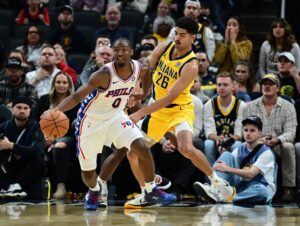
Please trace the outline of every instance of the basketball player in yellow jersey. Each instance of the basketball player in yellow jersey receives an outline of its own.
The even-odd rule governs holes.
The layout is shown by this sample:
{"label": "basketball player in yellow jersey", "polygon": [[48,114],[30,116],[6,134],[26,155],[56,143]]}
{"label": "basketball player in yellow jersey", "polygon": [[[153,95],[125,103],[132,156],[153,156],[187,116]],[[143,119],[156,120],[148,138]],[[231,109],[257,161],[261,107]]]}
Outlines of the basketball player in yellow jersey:
{"label": "basketball player in yellow jersey", "polygon": [[[155,102],[150,105],[143,108],[131,115],[130,118],[135,122],[141,120],[144,116],[148,116],[145,120],[143,127],[145,132],[156,141],[159,141],[168,130],[173,130],[177,138],[178,150],[181,154],[192,161],[195,166],[206,174],[210,179],[212,184],[223,196],[227,201],[231,201],[235,194],[235,189],[222,179],[217,176],[202,152],[196,149],[192,143],[192,138],[194,114],[193,109],[192,98],[189,91],[198,72],[198,64],[195,55],[192,51],[192,44],[196,36],[198,29],[198,25],[196,21],[190,18],[182,17],[176,23],[175,34],[175,38],[174,42],[168,43],[161,43],[147,59],[149,67],[152,68],[157,64],[153,77],[154,89],[154,96]],[[137,172],[133,173],[137,176]],[[135,172],[137,167],[134,167]]]}

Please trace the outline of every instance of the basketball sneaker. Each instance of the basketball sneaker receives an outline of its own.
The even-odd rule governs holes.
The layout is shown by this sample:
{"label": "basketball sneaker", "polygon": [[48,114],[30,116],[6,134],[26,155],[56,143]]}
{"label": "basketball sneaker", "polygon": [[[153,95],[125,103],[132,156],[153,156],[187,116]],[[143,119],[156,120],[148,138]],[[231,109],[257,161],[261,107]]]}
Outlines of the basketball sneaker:
{"label": "basketball sneaker", "polygon": [[98,198],[99,203],[99,207],[101,208],[105,208],[109,205],[108,204],[107,200],[108,194],[107,182],[100,179],[99,175],[97,178],[97,182],[98,182],[101,188],[101,194],[99,196],[99,200]]}
{"label": "basketball sneaker", "polygon": [[217,178],[216,180],[211,180],[212,186],[219,191],[225,200],[227,202],[231,202],[235,196],[236,194],[236,189],[230,185],[227,181],[221,178]]}
{"label": "basketball sneaker", "polygon": [[199,182],[195,182],[193,185],[194,189],[198,195],[202,196],[203,197],[209,202],[214,204],[219,203],[225,202],[225,200],[218,190],[216,189],[212,186],[208,184],[203,184]]}
{"label": "basketball sneaker", "polygon": [[152,189],[152,191],[148,193],[149,192],[145,191],[145,201],[151,204],[160,204],[167,205],[172,203],[176,201],[176,196],[172,194],[167,193],[161,190],[156,187]]}
{"label": "basketball sneaker", "polygon": [[98,201],[100,193],[99,191],[92,191],[89,189],[85,197],[84,209],[85,208],[87,210],[97,210],[98,205],[99,201]]}
{"label": "basketball sneaker", "polygon": [[128,201],[124,204],[124,208],[127,209],[139,209],[144,208],[146,207],[155,205],[156,204],[151,204],[145,201],[144,195],[140,194],[138,195],[133,199],[129,201]]}
{"label": "basketball sneaker", "polygon": [[170,188],[172,184],[171,181],[164,177],[157,174],[155,174],[155,182],[157,186],[158,189],[166,190]]}
{"label": "basketball sneaker", "polygon": [[107,195],[103,194],[100,194],[98,200],[98,206],[101,208],[106,208],[108,205],[107,199]]}
{"label": "basketball sneaker", "polygon": [[10,197],[26,197],[27,195],[27,193],[21,188],[20,184],[16,183],[12,184],[11,184],[8,189],[3,195],[3,196]]}

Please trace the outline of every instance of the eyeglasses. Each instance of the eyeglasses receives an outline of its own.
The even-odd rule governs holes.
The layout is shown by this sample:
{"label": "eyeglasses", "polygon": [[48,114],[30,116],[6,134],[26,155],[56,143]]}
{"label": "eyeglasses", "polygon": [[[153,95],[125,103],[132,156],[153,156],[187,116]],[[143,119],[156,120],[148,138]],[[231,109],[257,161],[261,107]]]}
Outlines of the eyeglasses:
{"label": "eyeglasses", "polygon": [[38,31],[29,31],[28,34],[39,34]]}

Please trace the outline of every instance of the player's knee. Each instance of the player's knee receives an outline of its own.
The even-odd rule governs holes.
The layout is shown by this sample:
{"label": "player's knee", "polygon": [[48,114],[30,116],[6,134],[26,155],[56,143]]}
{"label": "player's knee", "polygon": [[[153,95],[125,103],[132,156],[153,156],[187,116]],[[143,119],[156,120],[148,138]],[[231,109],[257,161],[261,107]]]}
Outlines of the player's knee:
{"label": "player's knee", "polygon": [[191,145],[183,144],[185,145],[179,145],[178,148],[179,152],[185,157],[189,159],[192,157],[192,153],[193,149]]}
{"label": "player's knee", "polygon": [[127,153],[127,157],[130,162],[138,161],[138,156],[136,155],[137,154],[132,151],[128,151]]}
{"label": "player's knee", "polygon": [[54,148],[66,148],[67,147],[66,143],[62,142],[58,142],[54,144]]}
{"label": "player's knee", "polygon": [[149,151],[149,149],[146,144],[143,138],[139,138],[135,140],[134,140],[131,145],[131,151],[135,153],[135,154],[141,152],[145,151]]}

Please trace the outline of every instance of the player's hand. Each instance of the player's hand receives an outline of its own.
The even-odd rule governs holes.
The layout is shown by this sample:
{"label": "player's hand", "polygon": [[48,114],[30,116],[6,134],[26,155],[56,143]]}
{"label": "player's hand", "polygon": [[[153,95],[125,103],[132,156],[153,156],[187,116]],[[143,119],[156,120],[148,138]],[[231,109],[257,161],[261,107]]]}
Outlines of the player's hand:
{"label": "player's hand", "polygon": [[144,97],[143,93],[141,93],[133,91],[130,95],[127,103],[127,106],[130,108],[134,107],[139,100],[143,100],[144,98]]}
{"label": "player's hand", "polygon": [[176,148],[174,144],[172,144],[172,142],[168,140],[166,140],[163,144],[162,148],[163,152],[168,153],[173,153]]}
{"label": "player's hand", "polygon": [[129,114],[129,118],[135,123],[136,123],[141,120],[144,116],[140,111],[138,111],[134,113],[130,115]]}

